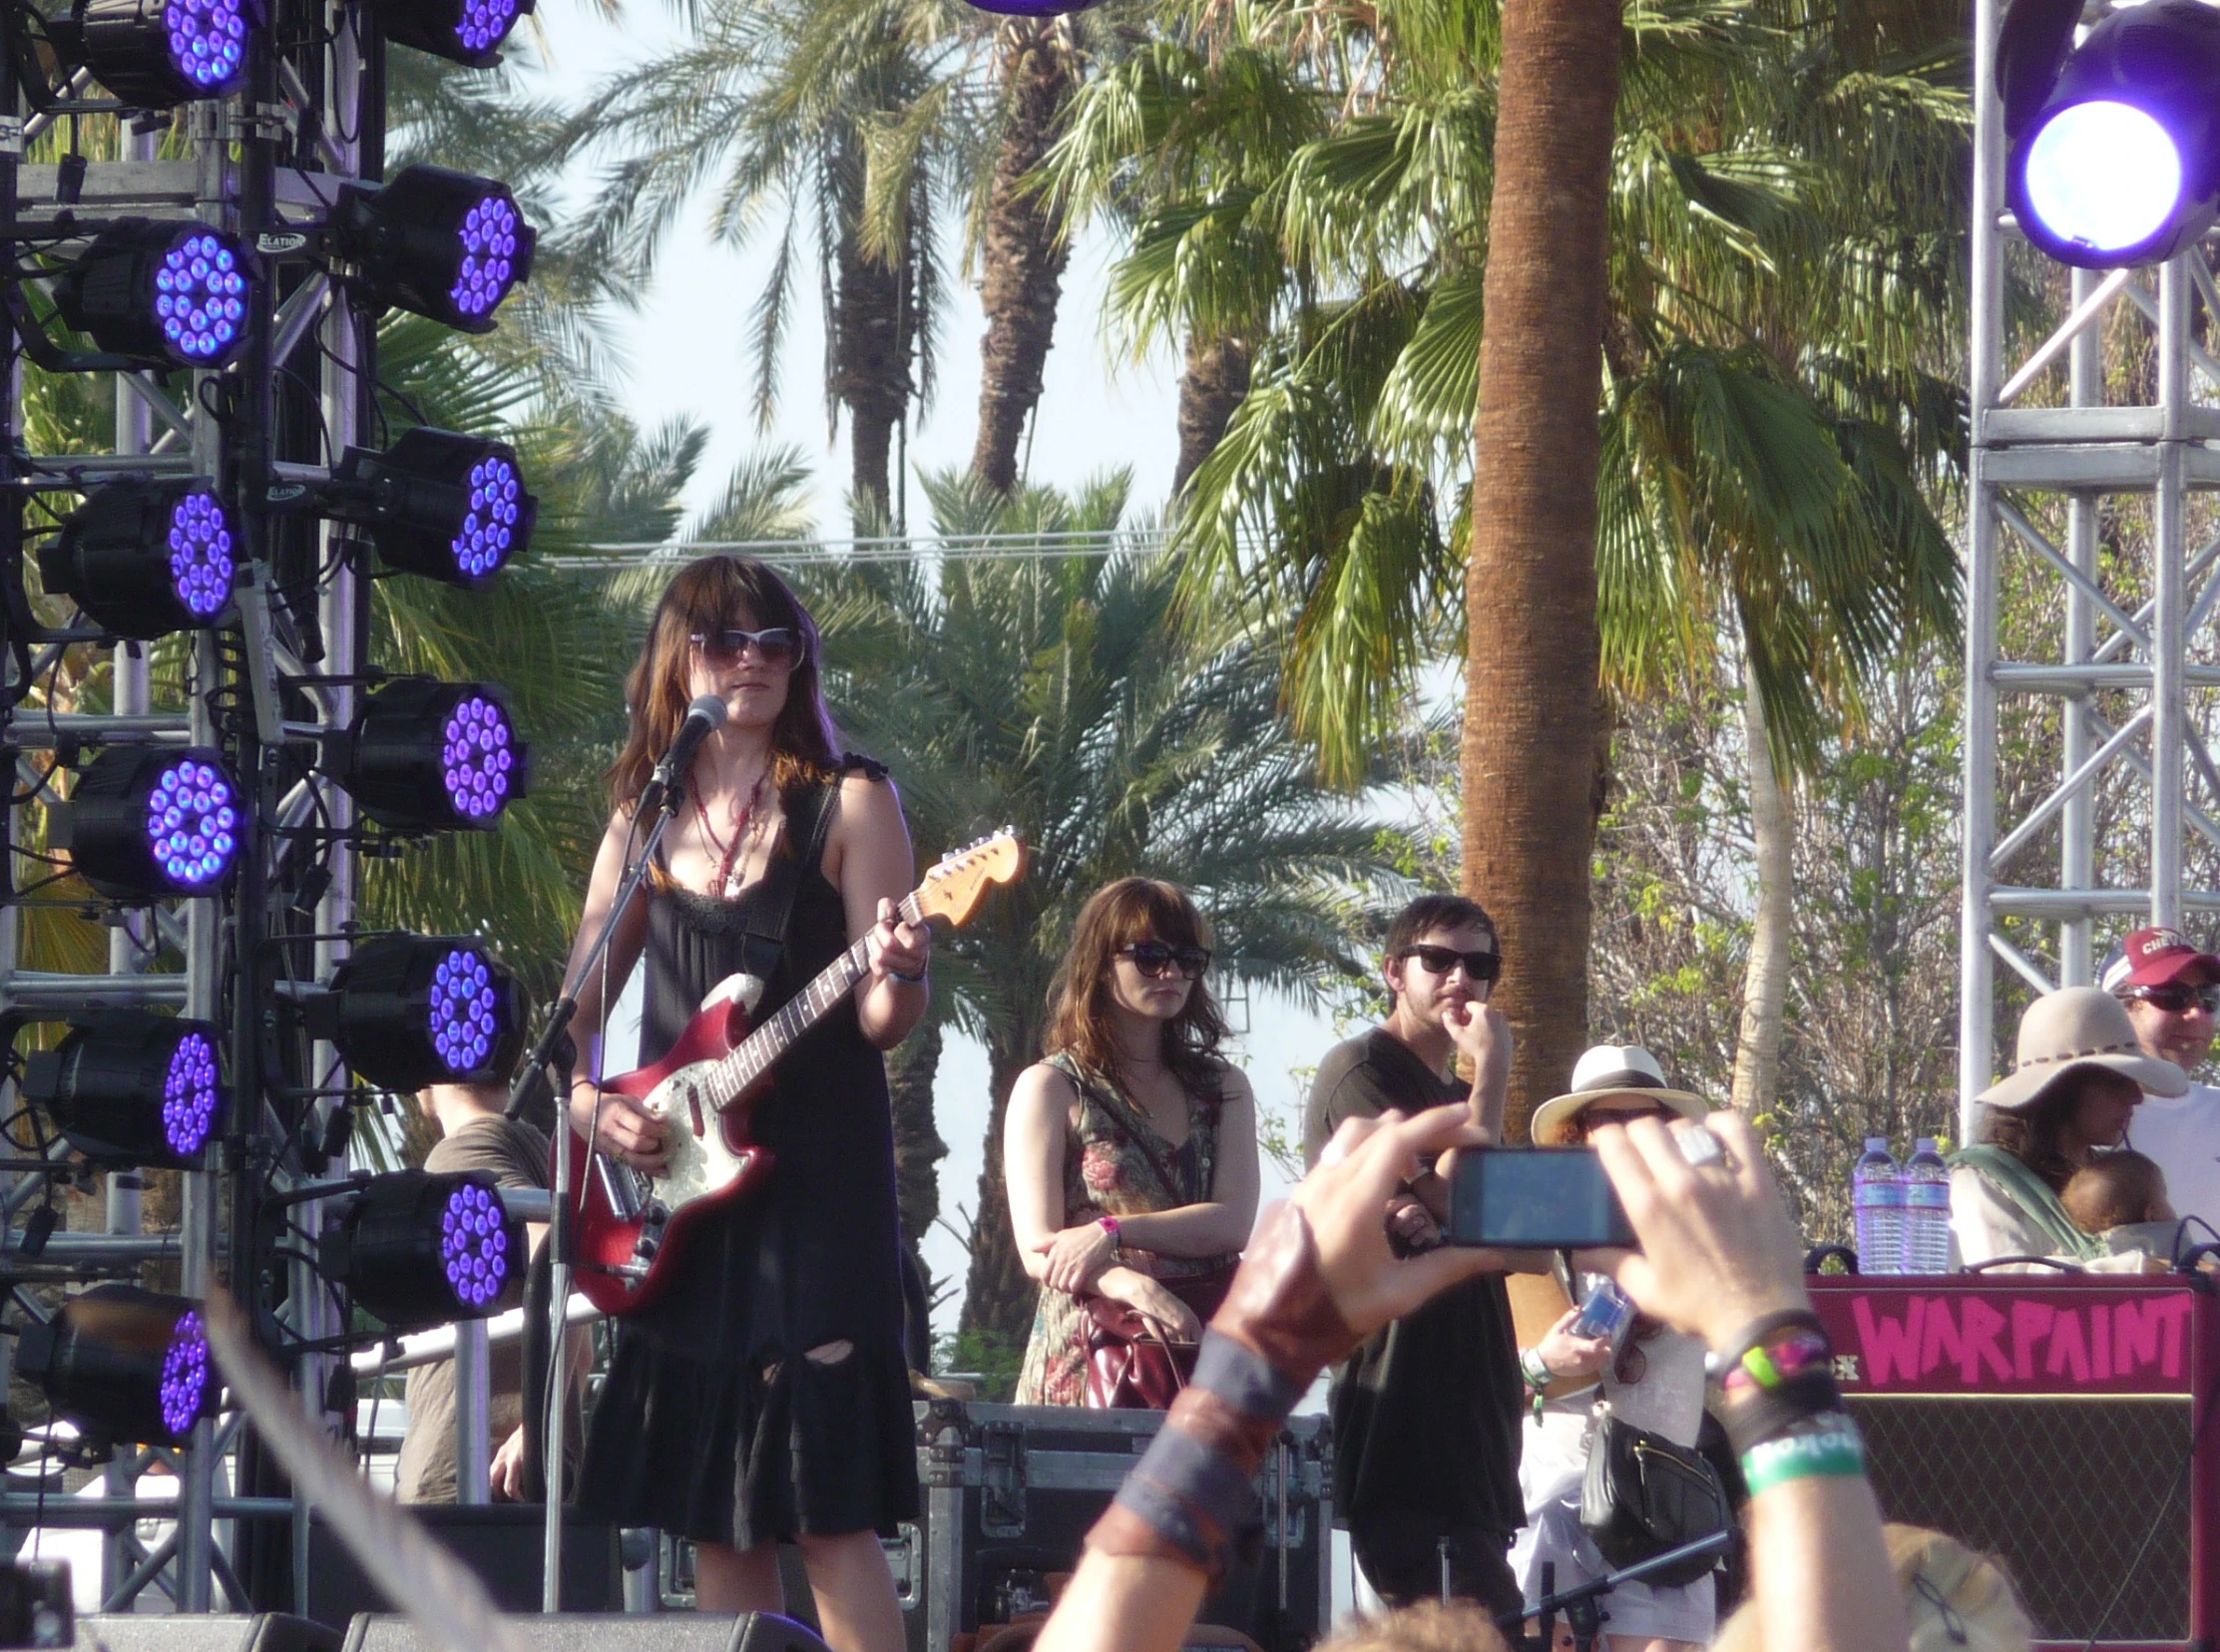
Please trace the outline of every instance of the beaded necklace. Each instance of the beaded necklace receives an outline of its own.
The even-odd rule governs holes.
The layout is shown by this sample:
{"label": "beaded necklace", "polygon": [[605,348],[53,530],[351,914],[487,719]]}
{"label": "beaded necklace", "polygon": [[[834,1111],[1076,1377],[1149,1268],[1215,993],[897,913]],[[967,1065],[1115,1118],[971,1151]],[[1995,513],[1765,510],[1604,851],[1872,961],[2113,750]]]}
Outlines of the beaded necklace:
{"label": "beaded necklace", "polygon": [[728,844],[719,837],[706,810],[696,795],[694,802],[704,836],[721,857],[710,891],[720,897],[729,897],[736,863],[748,840],[750,827],[761,799],[766,772],[758,775],[744,802],[735,808],[732,824],[732,838]]}

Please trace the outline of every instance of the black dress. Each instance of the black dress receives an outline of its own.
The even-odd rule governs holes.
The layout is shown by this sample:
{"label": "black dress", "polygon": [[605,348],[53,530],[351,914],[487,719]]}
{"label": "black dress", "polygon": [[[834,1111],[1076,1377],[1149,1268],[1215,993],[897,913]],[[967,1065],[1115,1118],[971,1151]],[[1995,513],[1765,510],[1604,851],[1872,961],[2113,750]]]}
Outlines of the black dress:
{"label": "black dress", "polygon": [[[752,1116],[752,1134],[775,1158],[769,1181],[754,1197],[696,1231],[668,1291],[648,1309],[619,1323],[613,1363],[593,1417],[579,1480],[581,1508],[609,1519],[746,1549],[799,1535],[891,1530],[918,1512],[913,1418],[904,1350],[891,1119],[883,1057],[862,1035],[851,996],[784,1054]],[[769,894],[766,880],[727,901],[669,888],[651,898],[641,1055],[645,1065],[666,1052],[712,986],[738,969],[746,920]],[[813,863],[799,871],[783,956],[754,1018],[758,1023],[797,993],[848,946],[841,896]],[[806,1359],[806,1351],[845,1340],[854,1352],[831,1364]]]}

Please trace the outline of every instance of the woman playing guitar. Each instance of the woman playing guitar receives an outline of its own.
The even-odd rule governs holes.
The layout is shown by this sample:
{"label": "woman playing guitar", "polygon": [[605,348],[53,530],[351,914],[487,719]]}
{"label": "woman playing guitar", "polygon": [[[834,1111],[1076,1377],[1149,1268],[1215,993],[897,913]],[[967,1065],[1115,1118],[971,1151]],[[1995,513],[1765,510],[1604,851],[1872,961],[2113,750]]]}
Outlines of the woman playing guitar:
{"label": "woman playing guitar", "polygon": [[[618,807],[598,852],[581,927],[582,944],[601,928],[638,837],[630,806],[697,695],[722,698],[729,720],[700,747],[654,873],[652,897],[626,915],[603,969],[576,986],[581,1049],[598,1049],[608,997],[646,956],[641,1061],[667,1050],[717,983],[740,971],[765,977],[760,1021],[867,931],[869,971],[852,996],[787,1052],[752,1114],[753,1135],[775,1158],[762,1193],[721,1210],[672,1260],[672,1288],[619,1326],[613,1365],[592,1422],[580,1474],[581,1506],[620,1524],[656,1527],[696,1540],[696,1601],[703,1611],[780,1610],[777,1542],[799,1542],[826,1640],[840,1652],[900,1652],[905,1630],[877,1532],[917,1515],[918,1493],[902,1322],[891,1123],[882,1051],[900,1041],[926,1010],[929,931],[892,917],[915,872],[906,823],[883,768],[840,753],[819,689],[816,628],[790,590],[760,562],[726,554],[690,563],[666,588],[628,687],[630,737],[609,778]],[[571,1122],[601,1149],[644,1171],[663,1168],[666,1125],[614,1091],[598,1097],[589,1064],[573,1081]]]}

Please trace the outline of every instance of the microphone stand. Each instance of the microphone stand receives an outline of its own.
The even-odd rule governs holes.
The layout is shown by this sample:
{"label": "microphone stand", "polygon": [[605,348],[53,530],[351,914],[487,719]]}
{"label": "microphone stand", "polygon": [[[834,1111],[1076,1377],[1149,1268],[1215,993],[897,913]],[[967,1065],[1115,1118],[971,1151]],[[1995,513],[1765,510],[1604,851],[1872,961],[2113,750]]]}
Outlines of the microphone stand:
{"label": "microphone stand", "polygon": [[[551,1259],[550,1352],[542,1456],[545,1484],[545,1521],[543,1537],[543,1613],[554,1614],[560,1610],[563,1469],[566,1448],[568,1302],[576,1256],[575,1216],[569,1195],[574,1147],[567,1094],[558,1093],[549,1242]],[[547,1068],[568,1039],[567,1030],[578,1010],[577,987],[593,975],[645,879],[661,841],[684,801],[683,776],[659,772],[649,785],[663,784],[652,826],[580,968],[552,1008],[540,1037],[519,1068],[505,1111],[511,1119],[519,1115],[531,1077]]]}
{"label": "microphone stand", "polygon": [[[1562,1612],[1579,1652],[1591,1652],[1600,1639],[1606,1614],[1600,1608],[1600,1597],[1620,1584],[1637,1581],[1699,1555],[1719,1555],[1731,1546],[1735,1530],[1729,1526],[1641,1561],[1603,1574],[1562,1594],[1554,1591],[1554,1562],[1543,1564],[1543,1598],[1534,1605],[1495,1619],[1512,1645],[1540,1652],[1554,1652],[1555,1618]],[[1531,1637],[1522,1634],[1525,1621],[1531,1618],[1538,1622],[1538,1633]]]}

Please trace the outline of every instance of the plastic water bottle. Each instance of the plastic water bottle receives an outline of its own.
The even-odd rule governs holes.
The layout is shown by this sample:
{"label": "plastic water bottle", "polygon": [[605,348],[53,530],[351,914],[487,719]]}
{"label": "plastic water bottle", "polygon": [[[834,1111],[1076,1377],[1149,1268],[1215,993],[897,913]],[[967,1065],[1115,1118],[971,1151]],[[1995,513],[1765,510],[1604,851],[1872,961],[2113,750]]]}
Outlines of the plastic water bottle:
{"label": "plastic water bottle", "polygon": [[1889,1152],[1884,1137],[1866,1138],[1864,1154],[1854,1171],[1854,1207],[1860,1271],[1865,1274],[1895,1274],[1903,1271],[1904,1184],[1898,1165]]}
{"label": "plastic water bottle", "polygon": [[1923,1275],[1946,1273],[1950,1266],[1950,1171],[1933,1138],[1919,1138],[1913,1155],[1903,1169],[1902,1273]]}

